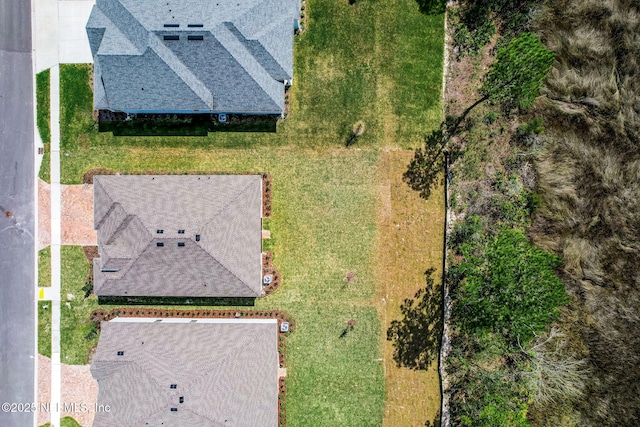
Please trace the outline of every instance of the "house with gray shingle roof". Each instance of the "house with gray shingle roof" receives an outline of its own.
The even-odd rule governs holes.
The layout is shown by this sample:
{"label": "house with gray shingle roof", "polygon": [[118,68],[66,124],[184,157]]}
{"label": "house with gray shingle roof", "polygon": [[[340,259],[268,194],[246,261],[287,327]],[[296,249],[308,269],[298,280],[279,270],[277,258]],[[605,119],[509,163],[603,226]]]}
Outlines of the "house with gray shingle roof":
{"label": "house with gray shingle roof", "polygon": [[100,257],[93,260],[94,294],[100,297],[196,297],[208,298],[239,297],[254,298],[260,296],[262,291],[262,177],[257,175],[109,175],[94,177],[94,227],[97,231]]}
{"label": "house with gray shingle roof", "polygon": [[98,405],[109,410],[96,411],[93,427],[165,426],[230,427],[276,427],[278,423],[278,378],[277,321],[272,319],[168,319],[116,318],[108,322],[102,322],[99,342],[91,363],[91,373],[98,383]]}
{"label": "house with gray shingle roof", "polygon": [[293,34],[300,16],[299,0],[214,0],[206,2],[191,0],[97,0],[86,27],[94,62],[94,109],[138,113],[202,113],[279,114],[283,112],[285,87],[291,85],[293,77]]}

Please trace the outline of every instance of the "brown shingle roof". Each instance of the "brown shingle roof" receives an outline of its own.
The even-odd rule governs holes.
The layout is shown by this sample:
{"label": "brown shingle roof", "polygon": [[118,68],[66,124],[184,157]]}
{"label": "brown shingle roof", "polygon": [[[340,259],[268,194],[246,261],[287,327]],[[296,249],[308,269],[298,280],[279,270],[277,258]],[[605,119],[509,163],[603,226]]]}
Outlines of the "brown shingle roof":
{"label": "brown shingle roof", "polygon": [[134,175],[130,176],[94,176],[94,223],[97,231],[101,257],[94,260],[94,293],[99,296],[245,297],[255,297],[261,294],[261,214],[262,179],[257,175],[191,175],[187,176],[165,175]]}
{"label": "brown shingle roof", "polygon": [[195,323],[187,321],[168,323],[166,319],[159,323],[141,322],[128,319],[122,322],[102,322],[98,346],[92,362],[91,371],[99,386],[98,405],[109,405],[110,410],[96,413],[94,426],[142,426],[149,425],[213,427],[275,427],[278,421],[278,379],[277,322],[260,320],[249,323],[232,320],[228,323]]}

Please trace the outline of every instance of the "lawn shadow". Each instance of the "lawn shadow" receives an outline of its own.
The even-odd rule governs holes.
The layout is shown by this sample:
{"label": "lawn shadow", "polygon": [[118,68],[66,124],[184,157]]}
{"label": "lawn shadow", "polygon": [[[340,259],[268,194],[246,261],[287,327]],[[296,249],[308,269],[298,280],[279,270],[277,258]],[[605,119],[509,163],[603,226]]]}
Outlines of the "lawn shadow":
{"label": "lawn shadow", "polygon": [[447,5],[447,0],[416,0],[419,7],[420,12],[424,14],[431,15],[435,15],[439,14],[444,13]]}
{"label": "lawn shadow", "polygon": [[196,307],[203,306],[255,306],[255,298],[218,297],[158,297],[136,296],[127,297],[123,296],[98,296],[98,303],[102,305],[169,305],[192,306]]}
{"label": "lawn shadow", "polygon": [[436,271],[432,268],[425,272],[426,280],[426,286],[418,290],[413,299],[406,298],[400,308],[403,316],[400,320],[393,320],[387,331],[387,340],[393,342],[394,349],[393,357],[398,367],[405,367],[416,370],[427,370],[436,358],[439,352],[442,329],[442,285],[435,285],[432,275]]}
{"label": "lawn shadow", "polygon": [[116,113],[101,109],[98,114],[98,128],[100,132],[112,132],[114,136],[207,136],[209,132],[268,132],[275,133],[277,121],[281,116],[277,115],[253,115],[227,114],[222,123],[218,114],[138,114]]}

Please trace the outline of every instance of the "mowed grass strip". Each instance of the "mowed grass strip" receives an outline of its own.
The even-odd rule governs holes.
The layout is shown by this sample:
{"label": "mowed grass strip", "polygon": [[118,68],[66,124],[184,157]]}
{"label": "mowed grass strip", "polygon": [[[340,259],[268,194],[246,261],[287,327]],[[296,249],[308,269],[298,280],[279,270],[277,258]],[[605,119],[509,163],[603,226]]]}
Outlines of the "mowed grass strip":
{"label": "mowed grass strip", "polygon": [[36,74],[36,122],[40,137],[44,146],[44,153],[39,173],[39,177],[49,183],[50,167],[50,80],[50,70],[47,69]]}
{"label": "mowed grass strip", "polygon": [[51,287],[51,256],[50,245],[38,251],[38,287]]}
{"label": "mowed grass strip", "polygon": [[[38,301],[38,353],[51,358],[51,301]],[[50,287],[51,283],[51,256],[50,247],[42,248],[38,253],[38,287]]]}
{"label": "mowed grass strip", "polygon": [[425,287],[425,271],[429,268],[435,268],[434,278],[436,286],[441,284],[444,228],[444,196],[442,190],[434,191],[428,201],[423,200],[402,181],[402,175],[414,152],[396,151],[381,155],[380,166],[380,207],[378,219],[378,277],[380,282],[377,295],[378,309],[383,320],[381,339],[384,350],[386,391],[385,400],[385,414],[383,426],[388,427],[424,426],[426,421],[433,422],[440,410],[440,394],[437,353],[428,370],[414,370],[404,367],[398,367],[393,357],[394,346],[386,339],[386,332],[392,320],[401,320],[400,306],[407,297],[413,299],[416,291]]}

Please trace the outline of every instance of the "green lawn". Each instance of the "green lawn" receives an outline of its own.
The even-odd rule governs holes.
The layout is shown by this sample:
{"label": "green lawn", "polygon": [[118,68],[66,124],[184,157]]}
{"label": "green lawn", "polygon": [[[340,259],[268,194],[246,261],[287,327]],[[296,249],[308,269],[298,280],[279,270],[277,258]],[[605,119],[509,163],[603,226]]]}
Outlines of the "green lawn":
{"label": "green lawn", "polygon": [[[51,357],[51,301],[38,301],[38,353],[48,357]],[[51,256],[50,247],[46,247],[38,252],[38,287],[49,287],[51,284]]]}
{"label": "green lawn", "polygon": [[[256,304],[258,309],[284,309],[296,318],[298,329],[288,338],[287,419],[292,426],[381,426],[384,401],[384,373],[381,359],[380,322],[373,301],[376,282],[374,275],[378,176],[377,171],[380,149],[416,147],[427,132],[441,122],[440,94],[442,70],[443,16],[420,15],[415,1],[359,1],[351,7],[348,1],[307,0],[308,32],[296,38],[295,81],[291,94],[291,114],[277,126],[277,133],[248,133],[216,132],[204,137],[114,137],[109,133],[99,133],[92,117],[92,96],[88,81],[90,67],[82,65],[61,65],[62,183],[80,183],[83,172],[100,166],[118,170],[246,170],[271,172],[273,183],[273,215],[267,225],[273,236],[265,247],[274,253],[274,262],[284,278],[280,290]],[[80,247],[63,248],[62,363],[83,363],[95,339],[84,339],[90,331],[87,314],[98,305],[95,296],[82,300],[88,266]],[[342,145],[357,121],[365,122],[365,132],[349,150]],[[355,319],[357,326],[344,337],[339,338],[348,320]],[[345,273],[354,272],[358,278],[347,286]],[[66,293],[73,293],[76,299],[66,302]]]}
{"label": "green lawn", "polygon": [[51,301],[38,301],[38,353],[47,357],[51,357]]}
{"label": "green lawn", "polygon": [[93,326],[89,319],[89,313],[98,306],[96,298],[92,296],[84,300],[84,292],[82,288],[85,284],[89,269],[89,264],[80,246],[61,246],[61,302],[60,306],[61,316],[61,362],[67,364],[85,364],[89,351],[97,342],[97,334],[93,333]]}
{"label": "green lawn", "polygon": [[50,165],[49,161],[50,145],[50,70],[48,69],[36,74],[36,109],[37,115],[36,119],[40,137],[44,145],[44,156],[39,173],[39,177],[49,183],[49,175]]}
{"label": "green lawn", "polygon": [[47,287],[51,286],[51,256],[50,247],[48,246],[38,252],[38,287]]}

